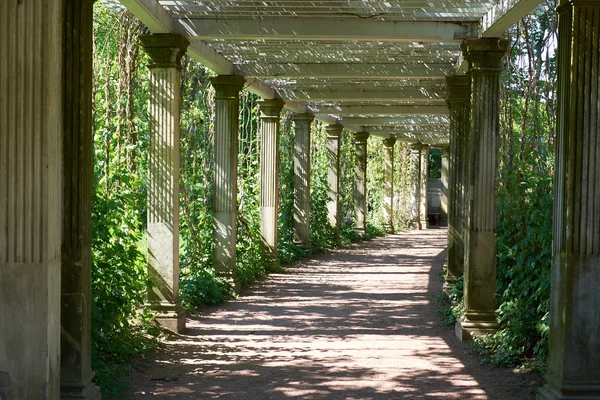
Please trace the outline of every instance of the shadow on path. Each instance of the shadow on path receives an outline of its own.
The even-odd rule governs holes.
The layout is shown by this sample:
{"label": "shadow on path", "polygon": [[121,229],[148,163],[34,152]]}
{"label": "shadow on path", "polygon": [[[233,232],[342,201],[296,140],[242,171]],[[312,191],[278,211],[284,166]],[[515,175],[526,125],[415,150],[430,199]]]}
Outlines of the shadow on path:
{"label": "shadow on path", "polygon": [[316,257],[290,268],[289,273],[273,275],[268,281],[245,291],[239,299],[204,311],[189,318],[187,334],[175,337],[151,360],[144,362],[130,378],[133,387],[127,399],[311,399],[320,400],[349,399],[481,399],[516,400],[534,399],[535,388],[541,384],[539,376],[480,365],[477,358],[468,354],[468,346],[458,341],[437,315],[435,296],[441,290],[438,275],[445,258],[446,231],[441,229],[396,234]]}

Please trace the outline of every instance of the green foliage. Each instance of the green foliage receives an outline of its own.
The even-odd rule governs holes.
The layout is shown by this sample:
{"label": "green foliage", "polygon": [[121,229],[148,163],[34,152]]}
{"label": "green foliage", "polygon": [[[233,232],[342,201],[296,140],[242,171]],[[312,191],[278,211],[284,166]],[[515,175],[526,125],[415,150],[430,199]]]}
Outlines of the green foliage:
{"label": "green foliage", "polygon": [[442,157],[442,153],[441,149],[437,148],[431,148],[429,155],[429,179],[441,179]]}
{"label": "green foliage", "polygon": [[[446,326],[454,326],[455,322],[459,319],[462,313],[463,307],[464,277],[461,277],[454,282],[446,283],[445,294],[440,294],[438,301],[440,304],[440,308],[437,313],[444,318],[444,322]],[[442,273],[441,280],[445,282],[445,274]]]}
{"label": "green foliage", "polygon": [[[394,149],[394,205],[393,210],[394,230],[399,231],[411,228],[413,224],[412,206],[411,203],[414,192],[414,186],[412,181],[414,165],[411,162],[410,151],[410,146],[406,143],[400,142],[396,142]],[[368,184],[367,190],[368,194],[369,207],[368,220],[375,225],[382,226],[385,224],[383,212],[384,174],[383,167],[385,160],[385,153],[382,138],[371,136],[368,141],[368,164],[367,168]]]}
{"label": "green foliage", "polygon": [[147,142],[147,82],[144,78],[145,59],[136,39],[145,29],[130,13],[110,10],[101,3],[94,8],[94,83],[93,104],[95,153],[92,222],[93,237],[92,244],[92,364],[96,374],[96,381],[107,395],[118,395],[123,389],[119,379],[127,372],[130,358],[155,347],[157,342],[151,338],[159,333],[151,315],[137,310],[143,302],[147,283],[144,232],[146,208],[146,191],[145,186],[146,156],[143,150]]}
{"label": "green foliage", "polygon": [[191,310],[205,304],[217,304],[233,294],[229,284],[225,279],[217,277],[212,265],[212,192],[214,184],[213,138],[214,132],[212,119],[213,115],[213,92],[209,79],[211,74],[205,67],[188,57],[182,59],[181,78],[181,125],[180,144],[181,148],[180,209],[180,297],[185,308]]}
{"label": "green foliage", "polygon": [[507,366],[525,365],[529,368],[544,370],[548,349],[549,311],[552,234],[552,224],[554,157],[556,70],[556,59],[553,46],[556,41],[556,16],[551,5],[545,9],[539,9],[516,25],[511,32],[511,52],[508,56],[509,69],[503,74],[502,112],[500,143],[499,200],[497,235],[498,241],[497,289],[498,303],[498,320],[501,328],[496,334],[475,340],[475,350],[494,363]]}
{"label": "green foliage", "polygon": [[327,172],[329,161],[327,152],[322,150],[326,148],[327,135],[322,123],[316,121],[313,125],[313,130],[311,138],[311,160],[310,217],[311,221],[310,238],[310,244],[313,251],[320,252],[333,249],[337,245],[333,229],[329,223],[327,205],[329,198],[328,191]]}
{"label": "green foliage", "polygon": [[362,237],[363,240],[370,240],[376,237],[386,236],[387,232],[385,228],[385,227],[367,222],[365,229],[365,233]]}
{"label": "green foliage", "polygon": [[295,127],[292,121],[293,113],[285,111],[282,114],[280,134],[280,196],[279,219],[279,239],[278,248],[280,263],[283,265],[289,264],[307,255],[309,251],[294,244],[294,177]]}

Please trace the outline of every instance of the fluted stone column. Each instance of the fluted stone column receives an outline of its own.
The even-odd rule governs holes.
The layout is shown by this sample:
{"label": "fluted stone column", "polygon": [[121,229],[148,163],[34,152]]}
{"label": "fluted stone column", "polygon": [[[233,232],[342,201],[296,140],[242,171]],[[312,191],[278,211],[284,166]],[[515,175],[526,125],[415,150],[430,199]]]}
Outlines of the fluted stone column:
{"label": "fluted stone column", "polygon": [[394,215],[394,147],[397,139],[393,137],[384,139],[384,164],[383,177],[384,181],[383,200],[383,212],[384,224],[389,232],[394,232],[394,223],[393,219]]}
{"label": "fluted stone column", "polygon": [[423,146],[420,143],[410,144],[411,151],[410,156],[410,176],[411,198],[411,211],[412,219],[416,229],[421,229],[420,207],[421,199],[421,150]]}
{"label": "fluted stone column", "polygon": [[261,234],[264,241],[266,254],[272,262],[277,262],[278,258],[278,219],[279,197],[279,138],[280,114],[284,104],[282,100],[276,99],[260,100],[260,116],[261,124],[260,133],[261,137],[260,156],[260,202],[261,224]]}
{"label": "fluted stone column", "polygon": [[148,304],[152,310],[156,312],[159,323],[171,331],[182,332],[185,328],[185,314],[179,298],[179,201],[180,115],[180,61],[189,43],[183,35],[157,34],[139,37],[150,60],[148,67],[150,72],[148,112],[149,116],[148,181],[148,273],[150,282],[148,289]]}
{"label": "fluted stone column", "polygon": [[354,229],[359,235],[364,235],[366,231],[366,224],[368,211],[367,206],[367,144],[369,136],[369,133],[361,132],[354,133],[355,155],[356,159],[355,172],[354,202],[355,216],[355,224]]}
{"label": "fluted stone column", "polygon": [[447,216],[448,210],[448,197],[449,175],[449,149],[445,147],[446,148],[442,148],[441,155],[441,181],[442,185],[441,202],[441,207],[442,213]]}
{"label": "fluted stone column", "polygon": [[63,112],[64,100],[68,92],[63,82],[65,57],[63,35],[79,34],[74,28],[67,25],[63,0],[32,0],[28,1],[0,1],[0,132],[0,398],[9,400],[18,399],[58,399],[60,395],[61,295],[61,263],[62,191],[63,175],[62,164],[65,116]]}
{"label": "fluted stone column", "polygon": [[329,161],[328,172],[329,200],[327,205],[329,222],[334,229],[336,240],[340,240],[339,233],[340,235],[341,214],[339,193],[340,173],[339,169],[340,161],[340,139],[343,126],[335,124],[326,126],[327,138],[327,150]]}
{"label": "fluted stone column", "polygon": [[421,159],[420,162],[420,187],[419,216],[420,218],[419,229],[429,229],[428,216],[428,190],[429,168],[429,163],[430,145],[423,145],[421,149],[420,155]]}
{"label": "fluted stone column", "polygon": [[573,0],[569,1],[563,0],[558,8],[559,18],[558,45],[558,120],[554,190],[552,285],[550,311],[550,342],[546,385],[538,391],[537,400],[575,399],[582,400],[600,399],[600,241],[600,143],[598,139],[600,132],[600,93],[598,89],[600,65],[600,3],[595,1]]}
{"label": "fluted stone column", "polygon": [[294,166],[294,240],[300,245],[306,247],[310,247],[310,193],[311,135],[311,126],[315,115],[304,113],[294,115],[293,119],[295,123],[295,143]]}
{"label": "fluted stone column", "polygon": [[467,340],[473,334],[493,332],[497,328],[495,295],[496,287],[496,224],[497,202],[497,140],[499,125],[500,74],[503,68],[503,61],[509,41],[492,38],[484,39],[470,39],[463,42],[462,48],[465,58],[469,63],[468,75],[471,81],[471,111],[469,165],[468,185],[470,193],[465,197],[470,200],[467,206],[467,227],[465,243],[464,298],[464,315],[456,324],[457,337]]}
{"label": "fluted stone column", "polygon": [[449,95],[447,101],[450,112],[450,166],[448,200],[448,257],[446,282],[450,283],[454,282],[463,275],[464,267],[464,234],[466,214],[467,172],[469,152],[470,108],[470,78],[465,76],[446,77],[446,85]]}
{"label": "fluted stone column", "polygon": [[241,285],[236,268],[236,246],[237,194],[238,138],[239,116],[239,94],[245,82],[244,78],[237,76],[218,76],[210,79],[215,91],[215,123],[214,146],[214,163],[215,185],[213,203],[213,266],[218,276],[227,280],[235,291],[239,293]]}
{"label": "fluted stone column", "polygon": [[61,277],[61,348],[60,367],[61,399],[100,399],[100,390],[92,381],[94,374],[91,367],[91,302],[92,204],[93,160],[92,105],[92,52],[93,0],[65,1],[64,19],[71,28],[66,31],[64,37],[64,63],[66,82],[64,97],[63,176],[63,185]]}

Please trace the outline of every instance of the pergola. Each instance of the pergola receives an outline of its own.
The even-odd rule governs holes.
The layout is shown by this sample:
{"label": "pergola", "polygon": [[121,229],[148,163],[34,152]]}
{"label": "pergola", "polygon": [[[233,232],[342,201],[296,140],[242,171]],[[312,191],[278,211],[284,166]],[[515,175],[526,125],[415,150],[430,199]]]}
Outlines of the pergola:
{"label": "pergola", "polygon": [[[460,339],[495,330],[496,196],[499,79],[508,42],[501,38],[508,28],[540,4],[541,0],[380,0],[376,1],[240,0],[119,0],[153,32],[141,38],[150,59],[149,112],[148,267],[152,282],[147,301],[164,325],[178,332],[186,326],[178,296],[179,108],[179,65],[185,52],[215,72],[212,82],[215,92],[215,175],[213,264],[217,273],[238,287],[235,261],[238,110],[239,93],[244,87],[261,97],[261,231],[269,252],[276,253],[278,197],[278,132],[282,107],[295,112],[295,235],[306,244],[310,226],[309,195],[311,122],[316,118],[326,123],[330,194],[329,219],[334,228],[339,227],[339,140],[343,127],[354,132],[357,158],[355,200],[357,229],[364,229],[366,210],[366,145],[369,134],[384,138],[387,181],[391,187],[394,141],[411,142],[414,171],[414,220],[420,228],[427,228],[426,180],[428,146],[447,147],[446,169],[449,185],[448,282],[465,276],[464,316],[455,328]],[[92,154],[92,0],[6,0],[0,2],[0,399],[99,399],[101,394],[92,381],[90,312]],[[547,384],[537,392],[540,399],[600,399],[600,206],[600,140],[600,3],[596,0],[561,0],[559,15],[559,77],[550,345]],[[385,201],[392,204],[393,188]]]}
{"label": "pergola", "polygon": [[[426,144],[447,146],[449,142],[445,78],[467,70],[460,47],[463,40],[477,37],[496,38],[542,2],[539,0],[469,0],[319,1],[296,0],[264,1],[245,0],[233,1],[195,1],[120,0],[154,33],[171,33],[185,36],[190,42],[186,53],[220,75],[244,76],[246,88],[264,99],[283,99],[285,109],[299,113],[309,113],[327,124],[339,124],[355,132],[365,132],[379,136]],[[406,126],[429,123],[443,129],[422,130],[424,134],[406,132]]]}

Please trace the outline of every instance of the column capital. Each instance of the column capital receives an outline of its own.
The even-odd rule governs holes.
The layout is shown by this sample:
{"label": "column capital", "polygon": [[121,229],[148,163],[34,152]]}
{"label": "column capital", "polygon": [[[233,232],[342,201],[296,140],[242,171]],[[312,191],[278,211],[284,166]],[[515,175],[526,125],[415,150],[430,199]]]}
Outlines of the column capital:
{"label": "column capital", "polygon": [[313,114],[307,113],[294,113],[292,117],[292,120],[297,123],[299,122],[301,123],[305,123],[309,124],[313,122],[315,117]]}
{"label": "column capital", "polygon": [[560,4],[557,8],[557,12],[559,15],[564,13],[575,7],[596,8],[600,8],[600,3],[595,0],[560,0]]}
{"label": "column capital", "polygon": [[338,124],[334,124],[330,125],[328,125],[324,128],[326,129],[328,139],[338,139],[340,136],[343,129],[343,126]]}
{"label": "column capital", "polygon": [[384,146],[389,147],[393,147],[395,144],[397,139],[394,137],[389,137],[391,138],[386,138],[383,140]]}
{"label": "column capital", "polygon": [[261,120],[266,119],[280,119],[280,114],[282,110],[284,105],[284,101],[280,99],[262,99],[258,101],[260,113]]}
{"label": "column capital", "polygon": [[476,39],[465,39],[461,45],[461,49],[464,57],[469,63],[469,70],[468,74],[499,74],[503,68],[503,59],[508,49],[509,41],[497,38],[480,38]]}
{"label": "column capital", "polygon": [[415,152],[419,151],[423,148],[423,144],[419,143],[412,143],[414,144],[410,144],[411,151]]}
{"label": "column capital", "polygon": [[189,42],[185,36],[177,34],[152,34],[150,35],[144,35],[140,36],[140,40],[144,48],[150,59],[149,68],[179,68],[181,59],[186,52]]}
{"label": "column capital", "polygon": [[354,132],[353,135],[355,144],[365,144],[367,141],[370,135],[368,132]]}
{"label": "column capital", "polygon": [[450,151],[451,150],[447,147],[442,147],[441,150],[442,153],[442,157],[449,157]]}
{"label": "column capital", "polygon": [[239,92],[243,89],[245,81],[244,77],[233,75],[221,75],[210,78],[211,83],[215,90],[215,98],[225,100],[235,100],[238,98]]}
{"label": "column capital", "polygon": [[446,77],[445,83],[447,88],[448,96],[446,102],[449,108],[452,108],[452,105],[458,102],[465,102],[470,100],[470,77],[463,75],[458,75],[456,76],[450,76]]}

